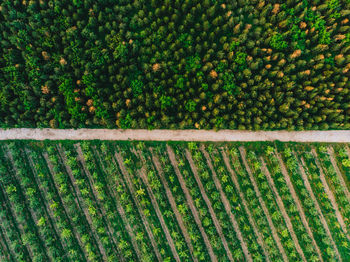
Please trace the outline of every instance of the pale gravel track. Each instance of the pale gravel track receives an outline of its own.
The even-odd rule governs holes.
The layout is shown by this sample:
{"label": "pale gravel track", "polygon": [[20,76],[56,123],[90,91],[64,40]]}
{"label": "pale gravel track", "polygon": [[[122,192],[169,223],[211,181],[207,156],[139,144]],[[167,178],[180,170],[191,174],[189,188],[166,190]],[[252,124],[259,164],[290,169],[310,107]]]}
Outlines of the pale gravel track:
{"label": "pale gravel track", "polygon": [[276,156],[280,165],[281,172],[283,175],[287,185],[291,193],[293,199],[296,205],[298,210],[303,224],[311,239],[319,258],[321,262],[323,262],[322,254],[319,247],[316,242],[314,236],[310,227],[303,208],[300,200],[297,194],[291,181],[290,176],[280,154],[277,151]]}
{"label": "pale gravel track", "polygon": [[254,231],[257,237],[257,241],[261,247],[262,247],[265,258],[268,262],[270,262],[269,254],[268,252],[261,233],[258,228],[256,223],[250,210],[244,194],[242,191],[235,172],[231,167],[230,161],[225,148],[221,148],[221,154],[223,158],[226,167],[231,176],[231,178],[239,194],[242,201],[243,206],[248,216],[248,219],[253,228]]}
{"label": "pale gravel track", "polygon": [[[339,261],[342,261],[342,259],[335,243],[332,235],[325,218],[322,212],[315,195],[314,194],[310,184],[309,180],[305,171],[306,167],[305,159],[301,158],[300,159],[301,162],[298,163],[300,172],[306,188],[311,198],[314,203],[315,207],[319,214],[319,217],[324,228],[330,239],[331,243],[334,248],[335,253]],[[298,159],[296,153],[294,152],[295,157]]]}
{"label": "pale gravel track", "polygon": [[282,200],[281,196],[280,196],[273,179],[270,172],[267,167],[266,163],[263,158],[264,157],[260,157],[260,161],[262,164],[262,170],[265,175],[272,190],[275,196],[276,202],[279,209],[285,222],[289,232],[292,238],[295,245],[295,247],[297,251],[301,257],[303,261],[307,261],[299,243],[299,241],[296,235],[289,216],[286,211],[286,209]]}
{"label": "pale gravel track", "polygon": [[85,128],[79,129],[54,129],[46,128],[42,129],[36,128],[13,128],[9,129],[0,129],[0,140],[13,140],[17,139],[26,140],[90,140],[141,140],[164,141],[273,141],[277,140],[287,142],[287,141],[302,142],[340,142],[345,143],[350,142],[350,130],[316,131],[252,131],[230,130],[221,130],[217,131],[211,130],[195,130],[191,129],[183,130],[177,130],[157,129],[153,130],[141,129],[89,129]]}

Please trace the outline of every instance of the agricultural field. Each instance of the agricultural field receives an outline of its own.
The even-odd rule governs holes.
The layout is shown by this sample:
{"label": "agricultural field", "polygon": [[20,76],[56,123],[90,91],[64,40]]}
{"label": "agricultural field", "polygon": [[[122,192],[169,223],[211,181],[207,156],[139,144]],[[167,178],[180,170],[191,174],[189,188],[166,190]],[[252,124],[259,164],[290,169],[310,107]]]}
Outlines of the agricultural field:
{"label": "agricultural field", "polygon": [[350,144],[259,143],[195,143],[79,141],[43,142],[25,141],[8,141],[0,143],[0,261],[200,261],[350,261]]}
{"label": "agricultural field", "polygon": [[92,127],[96,128],[189,129],[296,130],[350,129],[350,0],[139,0],[0,0],[0,127],[34,127],[69,128]]}

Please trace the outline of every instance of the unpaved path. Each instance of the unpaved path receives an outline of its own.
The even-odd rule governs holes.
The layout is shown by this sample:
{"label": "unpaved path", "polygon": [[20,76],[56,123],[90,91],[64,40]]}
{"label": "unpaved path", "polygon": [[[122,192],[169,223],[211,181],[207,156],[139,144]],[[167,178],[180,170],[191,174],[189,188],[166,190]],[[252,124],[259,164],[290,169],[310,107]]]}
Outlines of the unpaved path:
{"label": "unpaved path", "polygon": [[[116,189],[115,191],[114,183],[111,184],[107,183],[107,187],[111,193],[115,201],[114,202],[116,206],[116,208],[120,216],[128,234],[130,236],[131,242],[131,243],[139,261],[142,261],[142,255],[136,241],[135,235],[132,228],[131,227],[127,218],[126,219],[126,214],[124,209],[120,204],[120,200],[117,196]],[[109,176],[110,175],[106,170],[104,163],[98,150],[94,147],[94,152],[97,156],[103,170],[106,175],[107,180]],[[110,179],[115,182],[117,187],[120,186],[118,182],[111,178],[108,179]],[[116,162],[115,164],[113,157],[112,159],[113,163],[116,167]]]}
{"label": "unpaved path", "polygon": [[97,243],[100,253],[105,261],[107,261],[107,255],[103,245],[98,235],[94,226],[93,225],[92,219],[86,207],[84,199],[79,188],[77,184],[71,168],[68,166],[67,161],[66,155],[61,145],[58,145],[57,148],[65,169],[71,181],[71,183],[76,194],[78,202],[81,204],[77,206],[80,206],[87,220],[92,233]]}
{"label": "unpaved path", "polygon": [[268,210],[263,199],[262,198],[261,194],[254,177],[249,165],[248,164],[246,158],[246,153],[245,149],[241,146],[240,145],[239,149],[243,162],[248,174],[254,188],[254,190],[258,198],[260,204],[264,212],[271,230],[273,238],[275,239],[277,246],[282,256],[284,261],[288,261],[288,259],[284,249],[281,243],[281,241],[277,233],[277,231],[274,225]]}
{"label": "unpaved path", "polygon": [[178,167],[178,164],[174,153],[172,149],[169,145],[167,145],[167,149],[168,155],[174,169],[176,175],[177,175],[180,185],[185,196],[187,201],[187,203],[190,208],[196,223],[200,231],[209,254],[211,261],[217,262],[218,260],[214,252],[208,237],[204,229],[197,210],[195,206],[194,201],[191,196],[189,190],[186,185],[185,181]]}
{"label": "unpaved path", "polygon": [[249,208],[244,194],[241,190],[240,185],[236,176],[236,174],[231,167],[231,165],[227,154],[225,149],[223,147],[221,150],[221,154],[223,157],[224,162],[234,184],[239,194],[246,212],[248,216],[248,219],[253,228],[254,232],[257,237],[257,241],[260,246],[262,247],[265,258],[267,261],[271,261],[268,253],[262,236],[254,220]]}
{"label": "unpaved path", "polygon": [[165,141],[273,141],[277,140],[282,141],[307,142],[340,142],[345,143],[350,142],[350,130],[322,131],[252,131],[230,130],[221,130],[217,131],[211,130],[168,130],[164,129],[160,130],[132,129],[89,129],[85,128],[79,129],[54,129],[46,128],[42,129],[26,128],[13,128],[11,129],[0,129],[0,140],[22,139],[39,140],[43,140],[47,139],[52,140],[142,140]]}
{"label": "unpaved path", "polygon": [[[297,163],[299,164],[299,169],[306,188],[314,204],[316,209],[319,214],[319,217],[324,228],[330,239],[332,245],[334,249],[335,253],[338,258],[339,261],[342,261],[340,254],[334,241],[330,231],[327,223],[323,214],[316,198],[311,187],[310,183],[305,171],[304,166],[306,169],[306,164],[303,158],[300,158],[301,163]],[[294,155],[296,156],[296,154],[294,151]]]}
{"label": "unpaved path", "polygon": [[308,222],[306,218],[305,213],[302,207],[302,205],[297,195],[293,185],[290,179],[290,177],[287,170],[285,165],[281,157],[280,153],[276,152],[276,156],[279,162],[281,171],[283,175],[287,185],[291,193],[293,199],[296,204],[299,213],[303,224],[312,241],[313,245],[314,246],[319,258],[321,262],[323,262],[322,254],[314,238],[314,236]]}
{"label": "unpaved path", "polygon": [[155,167],[159,175],[161,181],[164,187],[167,197],[172,209],[173,210],[177,221],[184,237],[187,245],[190,250],[192,258],[195,262],[198,262],[198,260],[194,255],[194,249],[188,232],[181,215],[176,205],[174,197],[169,187],[167,180],[165,179],[161,164],[157,155],[153,152],[152,148],[150,148],[150,151],[152,155],[152,159]]}
{"label": "unpaved path", "polygon": [[[179,262],[181,261],[176,249],[173,238],[172,238],[169,230],[165,222],[164,218],[162,214],[155,196],[154,197],[153,191],[148,180],[148,178],[146,172],[145,167],[144,165],[138,173],[146,187],[146,189],[150,198],[153,207],[159,220],[167,241],[169,245],[173,255],[176,261]],[[146,162],[142,155],[143,154],[139,152],[135,152],[135,154],[139,156],[144,163]]]}
{"label": "unpaved path", "polygon": [[88,182],[93,193],[95,203],[96,203],[98,208],[97,211],[101,211],[97,213],[99,213],[100,219],[105,221],[105,226],[107,230],[106,230],[110,240],[112,240],[112,242],[117,251],[115,254],[124,262],[124,258],[120,256],[121,252],[118,246],[118,242],[115,238],[115,235],[113,227],[111,225],[104,207],[100,200],[98,196],[98,194],[95,188],[94,180],[91,174],[86,165],[85,159],[81,148],[80,143],[74,145],[76,151],[78,155],[77,156],[78,161],[80,162],[86,175]]}
{"label": "unpaved path", "polygon": [[238,239],[240,242],[242,249],[247,261],[253,261],[251,255],[249,251],[246,243],[244,239],[238,223],[236,220],[235,216],[233,214],[234,211],[232,211],[230,203],[225,194],[223,191],[221,184],[217,176],[213,166],[211,162],[210,157],[208,153],[205,149],[203,145],[201,145],[201,150],[205,157],[210,170],[213,176],[213,180],[217,189],[219,192],[227,214],[229,217],[233,227]]}
{"label": "unpaved path", "polygon": [[138,200],[136,196],[136,191],[128,173],[124,165],[124,162],[122,157],[120,153],[119,152],[115,152],[115,158],[116,158],[122,174],[127,185],[130,191],[139,213],[141,217],[141,219],[144,225],[156,255],[158,261],[162,261],[162,258],[160,253],[156,242],[152,232],[151,227],[143,212],[141,205]]}
{"label": "unpaved path", "polygon": [[286,225],[295,245],[297,251],[301,257],[303,261],[307,261],[303,252],[300,246],[299,241],[296,235],[294,230],[290,219],[288,214],[287,213],[283,202],[279,194],[274,182],[263,158],[264,157],[260,157],[260,161],[262,164],[262,171],[263,171],[274,194],[278,207],[281,212]]}
{"label": "unpaved path", "polygon": [[347,228],[345,224],[344,220],[339,210],[340,210],[335,198],[335,197],[332,191],[329,187],[326,179],[323,170],[322,166],[318,158],[315,148],[312,148],[312,153],[314,157],[316,164],[317,168],[319,169],[320,175],[320,179],[323,185],[325,192],[327,195],[332,205],[334,210],[335,210],[335,214],[340,225],[345,234],[345,235],[350,242],[350,237],[348,233]]}
{"label": "unpaved path", "polygon": [[76,229],[73,222],[72,221],[71,217],[69,215],[61,195],[59,189],[60,188],[56,181],[54,177],[55,177],[56,173],[55,174],[54,168],[51,161],[50,162],[49,156],[47,152],[44,152],[43,155],[50,173],[49,175],[52,177],[52,180],[56,189],[56,192],[58,192],[58,196],[60,200],[60,204],[64,210],[65,216],[67,219],[67,223],[69,223],[70,227],[71,228],[76,239],[79,245],[80,250],[82,251],[84,255],[88,262],[88,255],[81,240],[81,238],[80,234]]}

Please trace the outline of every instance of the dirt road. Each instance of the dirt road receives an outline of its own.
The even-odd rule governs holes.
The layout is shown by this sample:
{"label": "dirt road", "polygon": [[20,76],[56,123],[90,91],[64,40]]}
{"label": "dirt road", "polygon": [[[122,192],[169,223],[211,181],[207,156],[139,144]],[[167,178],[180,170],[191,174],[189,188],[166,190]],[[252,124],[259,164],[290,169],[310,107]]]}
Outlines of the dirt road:
{"label": "dirt road", "polygon": [[0,140],[22,139],[23,140],[29,139],[34,140],[123,140],[142,140],[165,141],[271,141],[278,140],[283,141],[306,142],[350,142],[350,130],[326,131],[251,131],[229,130],[222,130],[218,131],[210,130],[163,130],[129,129],[125,130],[119,129],[41,129],[19,128],[11,129],[0,129]]}

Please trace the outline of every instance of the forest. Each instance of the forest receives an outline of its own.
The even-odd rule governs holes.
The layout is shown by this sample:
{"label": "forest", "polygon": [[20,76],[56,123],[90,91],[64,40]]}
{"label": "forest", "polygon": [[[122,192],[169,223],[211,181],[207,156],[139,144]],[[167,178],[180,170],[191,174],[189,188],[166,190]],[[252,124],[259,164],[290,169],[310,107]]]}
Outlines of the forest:
{"label": "forest", "polygon": [[228,1],[220,0],[0,0],[0,127],[103,128],[191,129],[290,130],[303,130],[350,129],[350,0],[344,0],[232,0]]}

